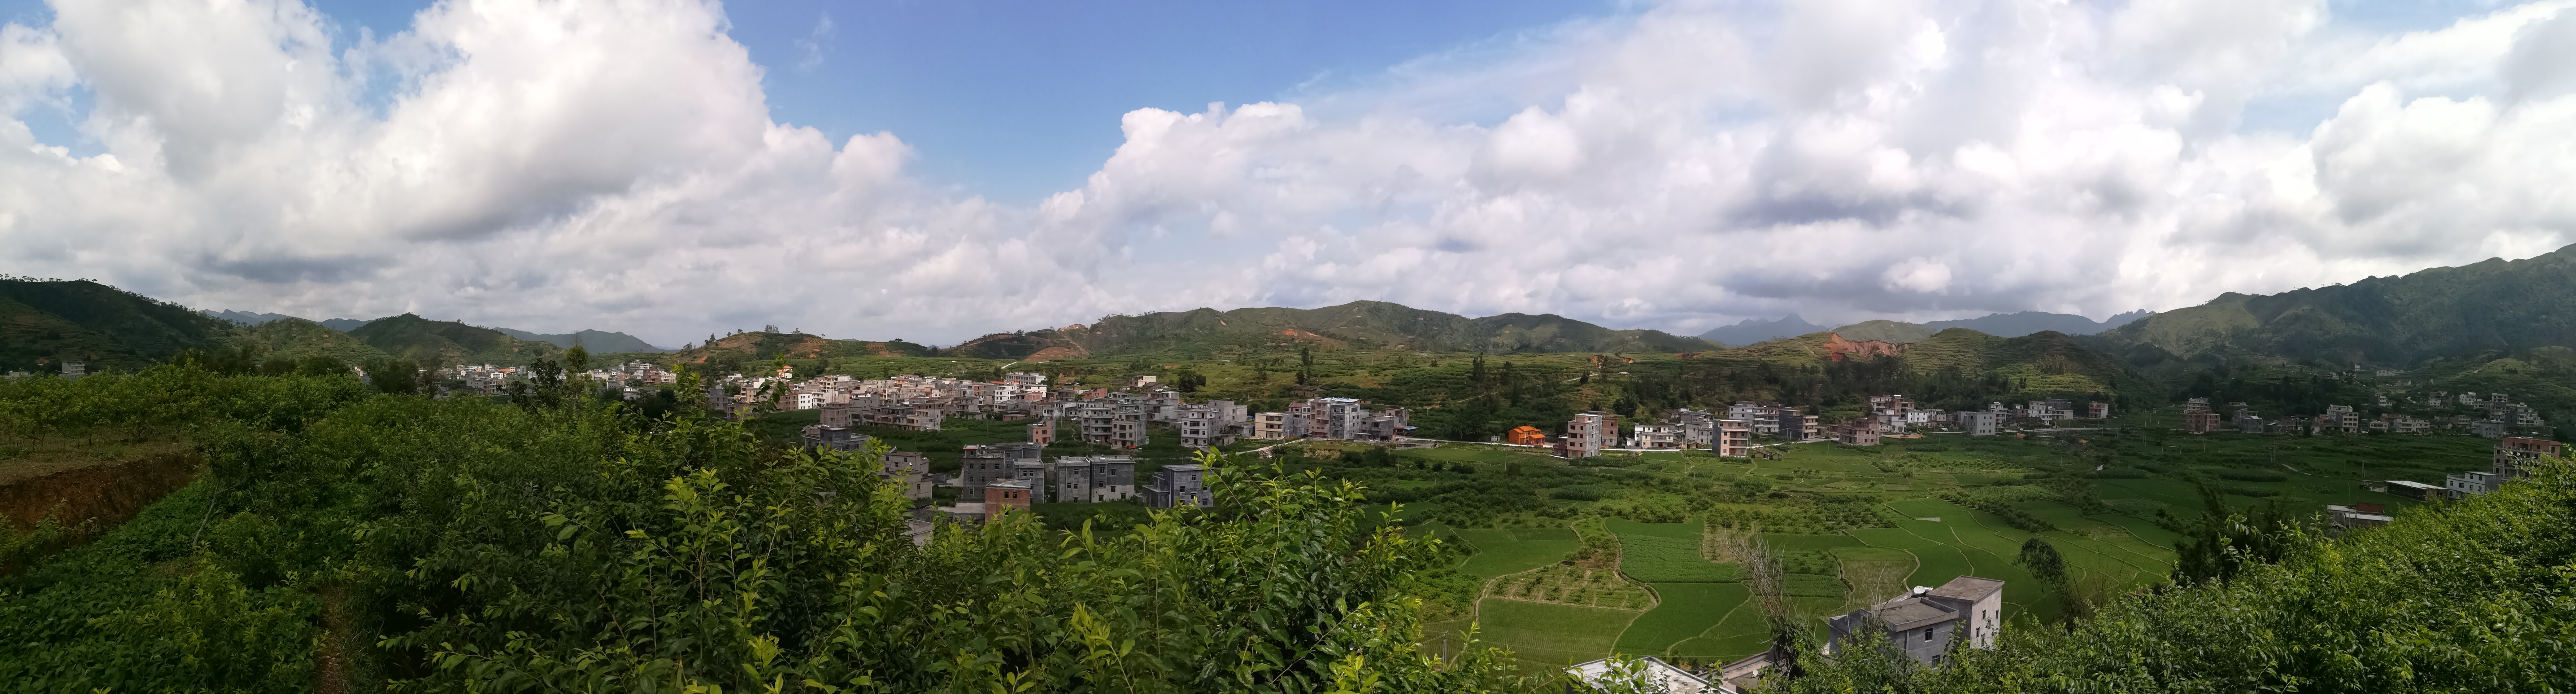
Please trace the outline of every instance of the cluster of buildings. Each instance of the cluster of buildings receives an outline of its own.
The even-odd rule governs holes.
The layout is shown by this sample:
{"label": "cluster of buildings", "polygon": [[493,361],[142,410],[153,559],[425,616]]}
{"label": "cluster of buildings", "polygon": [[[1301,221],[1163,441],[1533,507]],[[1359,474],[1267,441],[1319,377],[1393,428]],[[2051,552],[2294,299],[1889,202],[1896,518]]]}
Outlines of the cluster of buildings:
{"label": "cluster of buildings", "polygon": [[1537,427],[1524,425],[1508,431],[1498,440],[1505,444],[1552,448],[1559,457],[1578,458],[1597,455],[1604,450],[1706,449],[1722,456],[1746,456],[1753,450],[1752,436],[1759,434],[1794,442],[1828,438],[1856,447],[1878,445],[1880,436],[1902,434],[1913,428],[1955,428],[1972,435],[1995,435],[2009,424],[2029,422],[2043,425],[2072,418],[2107,419],[2112,415],[2109,403],[2090,402],[2079,411],[2069,400],[2032,400],[2027,406],[1990,403],[1989,409],[1952,412],[1920,407],[1900,394],[1872,396],[1866,413],[1829,427],[1819,425],[1818,417],[1791,406],[1740,400],[1721,412],[1687,408],[1670,411],[1657,423],[1638,422],[1623,434],[1619,415],[1596,411],[1582,413],[1566,423],[1562,435],[1552,436]]}
{"label": "cluster of buildings", "polygon": [[[2506,436],[2501,437],[2494,451],[2490,470],[2454,473],[2446,476],[2443,486],[2407,480],[2388,480],[2372,489],[2419,501],[2454,500],[2495,491],[2503,483],[2528,477],[2542,460],[2558,457],[2562,452],[2563,443],[2544,439]],[[2327,505],[2329,519],[2340,527],[2369,527],[2384,524],[2394,519],[2380,504],[2357,503],[2352,505]]]}
{"label": "cluster of buildings", "polygon": [[1054,416],[1055,400],[1044,375],[1030,372],[1011,372],[1000,382],[901,374],[887,379],[858,379],[845,375],[827,375],[799,381],[789,368],[770,376],[729,375],[710,385],[706,394],[708,408],[739,416],[766,400],[776,410],[820,410],[824,424],[836,426],[864,424],[934,432],[948,418],[1014,420]]}
{"label": "cluster of buildings", "polygon": [[[83,362],[71,361],[62,361],[58,363],[61,369],[60,374],[64,379],[76,379],[86,375],[86,370]],[[26,371],[13,371],[5,374],[5,379],[16,379],[32,377],[35,373]]]}
{"label": "cluster of buildings", "polygon": [[[2183,428],[2189,433],[2207,433],[2232,427],[2241,433],[2256,434],[2358,434],[2369,432],[2404,434],[2429,434],[2438,429],[2471,433],[2488,438],[2503,438],[2513,429],[2545,428],[2546,422],[2526,404],[2510,402],[2504,393],[2494,393],[2489,400],[2475,400],[2475,393],[2462,393],[2460,403],[2486,408],[2487,416],[2481,419],[2464,415],[2430,419],[2392,412],[2365,419],[2350,405],[2329,405],[2323,413],[2312,417],[2285,417],[2267,420],[2241,401],[2225,404],[2232,411],[2224,422],[2208,398],[2193,397],[2183,405]],[[2436,402],[2448,403],[2448,393],[2435,392]]]}

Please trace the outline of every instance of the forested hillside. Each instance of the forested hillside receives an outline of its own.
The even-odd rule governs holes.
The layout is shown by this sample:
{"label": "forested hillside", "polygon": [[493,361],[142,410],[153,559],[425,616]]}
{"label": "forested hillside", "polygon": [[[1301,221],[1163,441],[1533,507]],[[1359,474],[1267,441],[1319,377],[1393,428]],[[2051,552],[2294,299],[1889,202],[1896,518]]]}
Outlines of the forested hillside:
{"label": "forested hillside", "polygon": [[0,277],[0,371],[58,371],[60,361],[82,361],[90,369],[135,369],[168,359],[187,349],[212,349],[227,342],[232,325],[185,308],[87,280],[42,280]]}
{"label": "forested hillside", "polygon": [[524,365],[565,351],[548,342],[523,340],[495,330],[468,325],[457,321],[432,321],[409,313],[375,320],[350,331],[348,335],[389,355],[419,364],[453,365],[466,364]]}
{"label": "forested hillside", "polygon": [[1708,341],[1650,330],[1614,330],[1554,315],[1507,314],[1473,318],[1371,300],[1315,309],[1247,308],[1222,311],[1211,309],[1104,317],[1094,324],[990,336],[958,347],[961,353],[984,358],[1026,358],[1048,350],[1064,356],[1108,356],[1180,350],[1209,350],[1308,345],[1332,349],[1401,349],[1432,352],[1539,353],[1584,352],[1692,352],[1717,347]]}
{"label": "forested hillside", "polygon": [[2204,305],[2157,314],[2090,339],[2093,344],[2151,372],[2172,375],[2210,364],[2251,359],[2399,369],[2418,367],[2430,360],[2550,346],[2576,347],[2576,315],[2566,308],[2576,304],[2576,246],[2518,261],[2495,259],[2459,267],[2433,268],[2398,277],[2374,277],[2351,283],[2261,296],[2227,293]]}

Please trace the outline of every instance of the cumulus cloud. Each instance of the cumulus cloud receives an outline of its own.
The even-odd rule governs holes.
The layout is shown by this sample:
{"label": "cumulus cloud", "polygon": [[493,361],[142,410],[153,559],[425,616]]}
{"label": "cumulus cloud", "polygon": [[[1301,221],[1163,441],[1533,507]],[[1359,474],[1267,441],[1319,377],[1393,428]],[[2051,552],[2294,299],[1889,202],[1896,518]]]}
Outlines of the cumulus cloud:
{"label": "cumulus cloud", "polygon": [[[1659,4],[1622,18],[1564,26],[1489,59],[1405,65],[1400,76],[1441,90],[1357,90],[1291,102],[1115,113],[1126,140],[1082,185],[1024,209],[923,186],[905,172],[916,155],[894,132],[834,139],[770,115],[759,66],[728,35],[719,6],[700,0],[449,0],[422,12],[407,32],[334,49],[327,18],[291,0],[124,0],[60,4],[49,27],[0,26],[0,224],[19,274],[91,276],[194,305],[343,317],[411,311],[499,326],[626,329],[669,344],[764,322],[829,334],[949,342],[985,332],[1082,321],[1110,312],[1380,299],[1464,313],[1553,312],[1615,325],[1687,330],[1794,311],[1817,319],[1937,318],[2031,309],[2095,314],[2190,305],[2223,291],[2271,291],[2499,256],[2528,256],[2576,240],[2576,94],[2564,56],[2576,50],[2576,15],[2562,3],[2521,4],[2435,30],[2374,37],[2338,27],[2319,0],[2139,0],[2114,6],[2036,0]],[[78,127],[104,151],[86,157],[36,139],[20,119],[32,109],[62,108],[77,89],[94,97]],[[2296,131],[2247,128],[2246,112],[2272,102],[2314,103],[2324,122]],[[1499,100],[1513,105],[1485,123],[1457,115]]]}

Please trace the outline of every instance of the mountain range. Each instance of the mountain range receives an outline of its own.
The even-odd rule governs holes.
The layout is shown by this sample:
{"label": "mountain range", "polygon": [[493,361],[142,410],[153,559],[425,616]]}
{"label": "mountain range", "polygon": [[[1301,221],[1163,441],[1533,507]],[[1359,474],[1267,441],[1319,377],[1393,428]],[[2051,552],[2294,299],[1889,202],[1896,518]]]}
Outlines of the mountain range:
{"label": "mountain range", "polygon": [[1829,329],[1807,323],[1795,314],[1776,320],[1751,319],[1708,331],[1698,337],[1723,344],[1737,346],[1828,331],[1856,340],[1875,340],[1896,343],[1908,343],[1922,340],[1949,328],[1964,328],[1999,337],[2018,337],[2049,331],[2072,335],[2097,334],[2153,314],[2149,311],[2139,310],[2113,316],[2105,321],[2097,321],[2078,315],[2030,311],[1992,314],[1978,318],[1937,321],[1918,324],[1887,320],[1873,320]]}
{"label": "mountain range", "polygon": [[1517,313],[1475,318],[1375,301],[1360,301],[1314,309],[1265,307],[1219,311],[1212,308],[1104,317],[1094,324],[990,335],[941,351],[944,355],[1021,359],[1107,355],[1230,346],[1256,349],[1310,344],[1330,348],[1339,347],[1482,352],[1500,354],[1527,352],[1699,352],[1717,347],[1703,340],[1645,329],[1616,330],[1551,314],[1534,315]]}
{"label": "mountain range", "polygon": [[[587,329],[565,334],[544,334],[509,328],[491,328],[521,340],[549,342],[565,350],[578,345],[593,353],[660,353],[674,351],[651,345],[636,337],[623,333]],[[283,320],[313,323],[325,328],[346,333],[354,331],[374,321],[343,318],[315,321],[285,314],[224,310],[199,312],[214,318],[255,327]]]}
{"label": "mountain range", "polygon": [[[1292,351],[1300,345],[1492,353],[1582,352],[1686,353],[1723,351],[1718,343],[1759,345],[1770,342],[1877,345],[1862,351],[1901,352],[1922,363],[1972,335],[2013,340],[2036,336],[2108,355],[2171,384],[2209,367],[2233,363],[2301,363],[2407,369],[2430,367],[2478,375],[2481,364],[2504,359],[2494,371],[2508,373],[2570,361],[2531,350],[2576,346],[2576,245],[2524,260],[2483,262],[2268,295],[2224,294],[2206,304],[2162,313],[2130,312],[2100,322],[2068,314],[2025,312],[1928,323],[1869,321],[1826,330],[1792,317],[1746,321],[1693,338],[1652,330],[1616,330],[1551,314],[1508,314],[1475,318],[1370,300],[1314,309],[1272,308],[1214,309],[1107,316],[1092,324],[991,334],[943,350],[901,341],[832,340],[796,333],[735,333],[674,356],[690,361],[763,359],[785,353],[800,357],[947,356],[1030,361],[1230,348]],[[0,370],[34,370],[70,358],[106,367],[133,368],[168,359],[183,350],[250,342],[281,355],[325,354],[353,361],[389,355],[450,363],[518,363],[559,352],[576,340],[594,352],[645,351],[652,346],[620,333],[589,331],[558,335],[478,327],[408,315],[344,323],[235,311],[202,313],[93,282],[0,279]]]}
{"label": "mountain range", "polygon": [[2402,276],[2368,278],[2348,284],[2302,289],[2270,295],[2223,294],[2206,304],[2157,314],[2084,340],[2149,372],[2172,373],[2191,369],[2193,364],[2215,364],[2246,360],[2280,360],[2403,369],[2422,366],[2433,360],[2464,358],[2552,346],[2576,347],[2576,245],[2523,260],[2492,259],[2464,266],[2431,268]]}

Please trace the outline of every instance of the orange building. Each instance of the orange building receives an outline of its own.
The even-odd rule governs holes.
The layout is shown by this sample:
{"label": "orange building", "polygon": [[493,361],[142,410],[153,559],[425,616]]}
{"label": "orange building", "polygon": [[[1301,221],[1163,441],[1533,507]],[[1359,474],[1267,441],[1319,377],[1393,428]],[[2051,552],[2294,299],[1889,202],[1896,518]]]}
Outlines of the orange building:
{"label": "orange building", "polygon": [[1532,426],[1524,425],[1510,430],[1504,435],[1504,442],[1508,444],[1542,446],[1547,444],[1546,436],[1544,432]]}
{"label": "orange building", "polygon": [[1015,479],[995,482],[985,487],[985,518],[988,523],[996,519],[1007,509],[1015,509],[1025,512],[1031,511],[1032,495],[1032,487],[1028,481]]}

